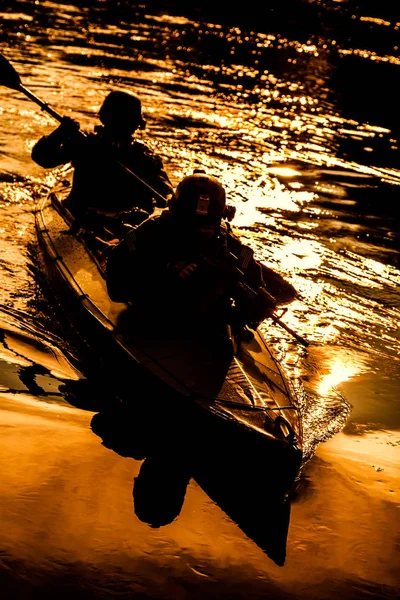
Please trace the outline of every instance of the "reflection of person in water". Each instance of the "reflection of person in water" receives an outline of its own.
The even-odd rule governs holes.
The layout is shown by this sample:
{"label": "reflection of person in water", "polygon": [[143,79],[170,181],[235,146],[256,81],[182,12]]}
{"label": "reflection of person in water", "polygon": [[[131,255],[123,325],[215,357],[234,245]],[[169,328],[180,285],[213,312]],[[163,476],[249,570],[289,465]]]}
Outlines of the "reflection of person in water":
{"label": "reflection of person in water", "polygon": [[160,456],[146,458],[141,467],[139,474],[135,479],[133,490],[134,508],[136,516],[143,522],[147,523],[154,528],[163,526],[172,522],[180,513],[184,502],[187,486],[191,478],[190,471],[187,464],[180,464],[174,456]]}
{"label": "reflection of person in water", "polygon": [[177,438],[171,430],[162,428],[165,421],[162,417],[156,422],[150,413],[151,409],[143,404],[135,409],[121,405],[94,415],[91,424],[92,429],[103,441],[103,445],[124,457],[130,456],[136,460],[144,460],[141,466],[139,474],[135,479],[133,490],[134,512],[139,519],[153,527],[159,527],[171,523],[179,514],[183,504],[187,486],[190,479],[190,470],[186,459],[176,447],[171,448],[171,441]]}

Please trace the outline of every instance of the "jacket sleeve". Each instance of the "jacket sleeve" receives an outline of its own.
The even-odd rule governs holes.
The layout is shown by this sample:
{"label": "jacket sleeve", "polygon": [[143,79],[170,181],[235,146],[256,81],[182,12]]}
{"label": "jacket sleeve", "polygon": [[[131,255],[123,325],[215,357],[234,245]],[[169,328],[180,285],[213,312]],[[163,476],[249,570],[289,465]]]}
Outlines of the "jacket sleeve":
{"label": "jacket sleeve", "polygon": [[234,254],[238,257],[240,268],[244,274],[244,282],[256,291],[261,286],[276,299],[277,304],[286,304],[291,302],[296,298],[298,294],[295,288],[277,272],[254,258],[252,250],[241,243],[239,239],[234,234],[230,233],[230,245],[232,246]]}
{"label": "jacket sleeve", "polygon": [[157,257],[160,253],[156,242],[157,238],[155,231],[157,227],[150,217],[143,223],[129,232],[109,254],[106,265],[106,283],[109,296],[115,302],[130,302],[150,297],[157,285],[158,281],[156,274],[158,270],[158,261]]}
{"label": "jacket sleeve", "polygon": [[[32,159],[44,168],[52,168],[72,161],[75,153],[82,145],[86,137],[80,130],[80,126],[78,122],[69,117],[63,117],[58,128],[49,135],[41,138],[35,145],[32,150]],[[84,151],[86,148],[86,141],[83,146]]]}
{"label": "jacket sleeve", "polygon": [[32,150],[31,157],[36,163],[45,168],[53,168],[66,163],[70,162],[72,158],[72,154],[69,141],[64,139],[59,130],[61,128],[58,128],[48,136],[43,136],[34,146]]}

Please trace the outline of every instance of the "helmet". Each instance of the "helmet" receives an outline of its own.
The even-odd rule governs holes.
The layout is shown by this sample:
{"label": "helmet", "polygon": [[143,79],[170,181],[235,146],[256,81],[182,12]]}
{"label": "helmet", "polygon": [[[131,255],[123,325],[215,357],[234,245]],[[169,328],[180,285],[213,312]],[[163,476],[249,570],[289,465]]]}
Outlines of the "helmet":
{"label": "helmet", "polygon": [[170,205],[171,212],[178,214],[189,219],[194,219],[202,224],[218,225],[224,214],[226,195],[223,187],[216,178],[200,173],[195,173],[184,178],[177,187],[175,194],[171,200]]}
{"label": "helmet", "polygon": [[138,97],[131,93],[120,91],[111,91],[105,99],[100,109],[99,114],[100,120],[104,126],[119,129],[134,131],[138,128],[144,128],[145,122],[142,117],[141,110],[141,102]]}

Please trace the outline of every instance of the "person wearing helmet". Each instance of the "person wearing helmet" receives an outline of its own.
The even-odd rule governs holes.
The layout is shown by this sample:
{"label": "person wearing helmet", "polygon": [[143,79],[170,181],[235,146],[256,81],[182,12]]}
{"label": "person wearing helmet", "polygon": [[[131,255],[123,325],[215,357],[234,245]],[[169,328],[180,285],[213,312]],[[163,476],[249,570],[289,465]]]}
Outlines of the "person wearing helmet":
{"label": "person wearing helmet", "polygon": [[263,276],[263,267],[254,257],[251,249],[241,243],[238,237],[234,235],[228,221],[233,218],[233,211],[226,204],[225,189],[217,179],[203,173],[196,172],[181,180],[166,210],[160,215],[152,216],[129,232],[122,241],[111,250],[106,263],[106,281],[110,298],[116,302],[131,302],[146,311],[158,310],[162,298],[162,308],[172,318],[184,319],[194,315],[203,316],[208,323],[221,321],[241,327],[247,325],[255,327],[264,319],[272,314],[276,306],[276,299],[268,292]]}
{"label": "person wearing helmet", "polygon": [[134,94],[124,91],[112,91],[106,97],[98,114],[101,124],[95,127],[94,133],[84,134],[80,132],[78,123],[69,117],[65,117],[59,127],[49,135],[41,138],[32,149],[32,159],[44,168],[53,168],[70,162],[74,168],[71,192],[65,203],[82,227],[97,215],[107,216],[112,219],[122,212],[137,212],[141,220],[153,212],[155,206],[165,207],[167,198],[173,193],[173,189],[160,157],[144,144],[133,137],[135,132],[145,126],[140,99]]}

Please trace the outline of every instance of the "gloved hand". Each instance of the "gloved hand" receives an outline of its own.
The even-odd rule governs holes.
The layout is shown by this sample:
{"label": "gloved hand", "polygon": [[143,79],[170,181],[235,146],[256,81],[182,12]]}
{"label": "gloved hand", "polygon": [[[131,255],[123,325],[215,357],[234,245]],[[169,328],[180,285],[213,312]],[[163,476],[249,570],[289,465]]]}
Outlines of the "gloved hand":
{"label": "gloved hand", "polygon": [[177,276],[181,280],[186,280],[197,268],[197,264],[183,261],[176,262],[178,263],[168,265],[168,268],[173,275]]}
{"label": "gloved hand", "polygon": [[276,299],[266,291],[265,288],[261,287],[256,290],[254,290],[247,285],[241,282],[239,282],[236,287],[234,296],[239,316],[239,321],[251,325],[252,327],[256,327],[265,319],[269,317],[273,314],[276,307]]}
{"label": "gloved hand", "polygon": [[168,203],[168,199],[159,196],[155,196],[157,197],[152,198],[152,204],[154,208],[166,208]]}
{"label": "gloved hand", "polygon": [[254,300],[254,312],[262,318],[259,320],[263,320],[266,318],[271,317],[275,310],[277,305],[276,299],[264,288],[260,287]]}
{"label": "gloved hand", "polygon": [[67,116],[65,116],[56,131],[60,136],[64,138],[68,138],[72,137],[77,134],[80,129],[80,123],[75,120]]}
{"label": "gloved hand", "polygon": [[123,225],[135,226],[140,224],[150,216],[150,213],[141,208],[135,207],[130,210],[124,211],[120,211],[118,214],[118,218],[119,222]]}
{"label": "gloved hand", "polygon": [[260,307],[260,312],[264,313],[265,315],[264,319],[271,316],[274,312],[276,308],[276,300],[265,288],[261,287],[258,290],[256,298],[256,306],[259,305]]}

